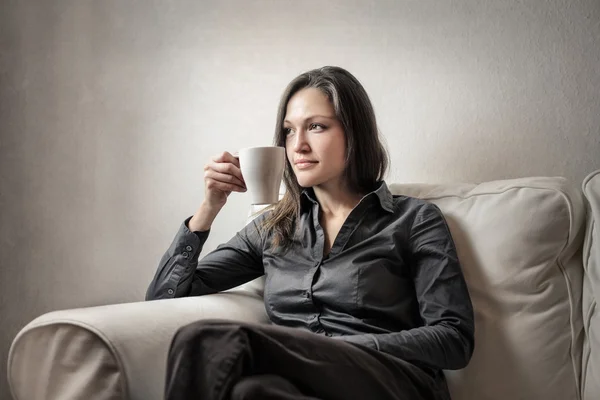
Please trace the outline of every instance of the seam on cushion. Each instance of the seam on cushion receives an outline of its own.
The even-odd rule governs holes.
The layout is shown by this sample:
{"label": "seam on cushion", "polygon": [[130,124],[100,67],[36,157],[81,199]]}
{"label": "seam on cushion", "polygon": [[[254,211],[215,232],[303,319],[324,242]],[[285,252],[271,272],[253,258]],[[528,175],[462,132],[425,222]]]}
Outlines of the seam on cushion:
{"label": "seam on cushion", "polygon": [[[591,225],[590,226],[586,231],[586,237],[590,239],[584,243],[584,245],[583,252],[587,252],[588,254],[587,259],[583,260],[582,261],[585,273],[586,271],[587,273],[587,268],[589,264],[591,257],[591,251],[593,240],[593,235],[595,232],[596,225],[594,220],[592,219]],[[592,211],[588,209],[589,213],[590,212]]]}
{"label": "seam on cushion", "polygon": [[[587,373],[586,373],[589,362],[591,352],[590,350],[589,343],[587,347],[585,342],[582,348],[582,350],[586,353],[582,355],[582,378],[581,376],[582,385],[582,395],[587,382]],[[583,368],[584,364],[586,368]]]}
{"label": "seam on cushion", "polygon": [[595,308],[597,303],[595,299],[596,298],[592,298],[589,309],[587,311],[585,316],[584,317],[584,325],[585,327],[589,327],[591,322],[592,314]]}
{"label": "seam on cushion", "polygon": [[571,337],[570,352],[572,365],[577,391],[577,398],[581,400],[581,374],[577,375],[577,367],[574,356],[575,340],[575,328],[574,319],[577,315],[574,311],[574,306],[572,288],[572,283],[568,274],[566,272],[561,257],[571,240],[571,233],[573,226],[573,221],[574,217],[573,206],[570,198],[563,193],[555,190],[552,190],[560,193],[567,205],[569,216],[569,229],[566,240],[563,247],[556,256],[556,262],[562,274],[565,281],[569,299],[569,309],[570,311],[569,320],[571,331]]}
{"label": "seam on cushion", "polygon": [[557,259],[557,264],[562,274],[565,281],[569,299],[569,307],[570,313],[569,318],[569,322],[571,334],[571,342],[569,350],[570,355],[576,384],[577,392],[577,398],[581,400],[581,384],[580,382],[581,376],[577,377],[577,369],[574,354],[575,342],[574,320],[573,318],[575,314],[573,308],[573,297],[571,285],[571,281],[565,271],[562,263],[560,260],[560,253]]}
{"label": "seam on cushion", "polygon": [[428,199],[439,199],[449,197],[455,197],[465,199],[486,195],[493,195],[502,194],[515,189],[525,189],[538,190],[558,192],[559,194],[564,195],[564,193],[558,189],[546,187],[537,187],[521,185],[516,186],[511,186],[506,188],[502,190],[485,192],[473,193],[464,196],[456,194],[448,194],[444,195],[432,196],[417,197],[417,198]]}
{"label": "seam on cushion", "polygon": [[595,177],[599,175],[600,175],[600,170],[598,170],[591,173],[585,178],[582,184],[582,188],[585,193],[587,188],[587,187],[590,181]]}
{"label": "seam on cushion", "polygon": [[[584,269],[584,273],[587,274],[588,268],[592,254],[591,251],[593,239],[593,235],[595,232],[596,225],[594,220],[592,218],[592,223],[590,227],[586,233],[586,237],[591,239],[585,243],[584,242],[585,248],[582,250],[589,253],[585,260],[582,260]],[[593,289],[592,283],[590,281],[591,301],[590,305],[587,311],[587,313],[584,317],[584,325],[586,328],[590,326],[591,320],[591,314],[596,303],[595,292]],[[587,334],[587,328],[586,331]]]}
{"label": "seam on cushion", "polygon": [[[585,178],[582,184],[582,190],[584,194],[584,199],[586,203],[586,208],[588,219],[592,221],[586,231],[586,239],[590,239],[584,241],[583,249],[584,255],[587,251],[587,257],[582,260],[585,274],[587,274],[589,267],[592,254],[591,250],[596,227],[596,222],[593,215],[589,199],[588,186],[591,180],[600,174],[600,169]],[[591,319],[597,306],[595,295],[592,285],[590,281],[591,299],[590,305],[584,317],[584,326],[586,336],[589,336],[589,330],[591,326]],[[587,348],[587,353],[582,361],[582,375],[581,379],[582,383],[582,392],[587,384],[587,374],[591,357],[591,343],[588,339]]]}
{"label": "seam on cushion", "polygon": [[586,216],[590,217],[591,222],[590,226],[586,230],[586,237],[591,239],[584,244],[583,252],[588,251],[588,257],[586,260],[582,260],[584,268],[587,272],[587,266],[589,265],[589,261],[591,257],[591,250],[593,239],[593,235],[595,231],[596,221],[594,220],[590,202],[588,198],[589,194],[587,188],[589,183],[592,179],[600,174],[600,170],[592,173],[583,180],[582,187],[582,191],[584,195],[584,200],[586,208]]}
{"label": "seam on cushion", "polygon": [[[123,390],[123,394],[128,398],[131,398],[128,389],[128,385],[127,372],[122,361],[118,355],[118,353],[113,345],[104,334],[92,326],[77,320],[63,319],[59,321],[50,321],[30,326],[25,332],[20,332],[14,340],[15,343],[26,335],[30,331],[34,329],[60,324],[77,326],[85,329],[97,335],[111,352],[119,368],[123,373],[125,379],[121,379],[121,386]],[[19,400],[15,395],[9,379],[9,385],[11,393],[15,400]],[[12,346],[9,355],[9,362],[12,361]],[[8,365],[9,371],[11,371],[11,365]]]}
{"label": "seam on cushion", "polygon": [[[573,211],[570,199],[563,191],[553,188],[548,188],[525,186],[513,186],[503,190],[494,192],[488,192],[476,193],[465,196],[456,195],[452,194],[436,196],[432,196],[416,197],[426,200],[435,200],[447,198],[452,198],[469,199],[475,197],[490,195],[494,195],[503,194],[511,190],[520,189],[526,189],[546,191],[554,192],[558,194],[563,197],[568,206],[570,216],[573,215]],[[569,233],[573,227],[573,220],[574,219],[570,218]]]}
{"label": "seam on cushion", "polygon": [[426,197],[421,197],[426,200],[432,200],[448,198],[455,198],[468,199],[473,197],[477,197],[485,195],[494,195],[506,193],[511,190],[520,189],[540,190],[554,192],[560,195],[566,203],[569,217],[569,229],[567,234],[565,243],[556,256],[555,261],[563,277],[567,289],[569,304],[569,318],[570,334],[571,338],[569,348],[569,352],[571,360],[573,374],[576,387],[576,396],[578,400],[581,400],[582,387],[580,380],[584,370],[580,370],[581,374],[577,375],[577,365],[574,353],[575,346],[574,311],[573,296],[571,282],[567,273],[566,273],[561,261],[561,256],[569,244],[571,237],[571,231],[574,230],[574,215],[572,202],[565,192],[554,188],[546,188],[521,185],[511,187],[495,192],[489,192],[477,193],[466,196],[454,195],[446,195]]}
{"label": "seam on cushion", "polygon": [[[582,386],[581,385],[581,372],[577,375],[577,366],[574,353],[575,345],[575,322],[576,314],[574,311],[574,297],[572,291],[572,283],[568,274],[566,272],[561,257],[571,240],[571,232],[573,228],[573,223],[574,215],[573,205],[570,198],[564,193],[554,189],[551,190],[560,193],[567,205],[569,220],[569,228],[564,245],[558,253],[556,257],[556,263],[563,276],[566,286],[568,294],[570,315],[569,316],[569,322],[571,333],[571,342],[569,351],[571,358],[572,365],[576,386],[577,392],[576,394],[578,399],[581,399]],[[583,281],[582,283],[582,291],[583,289]]]}
{"label": "seam on cushion", "polygon": [[[587,379],[587,373],[590,357],[591,359],[591,344],[588,340],[588,346],[587,344],[588,349],[587,354],[583,355],[584,359],[582,361],[582,375],[581,379],[582,381],[581,390],[583,391],[586,385]],[[584,322],[585,326],[589,326],[591,321],[592,316],[597,304],[595,300],[596,299],[592,299],[592,303],[591,303],[589,311],[586,316]],[[587,334],[587,329],[586,332]]]}

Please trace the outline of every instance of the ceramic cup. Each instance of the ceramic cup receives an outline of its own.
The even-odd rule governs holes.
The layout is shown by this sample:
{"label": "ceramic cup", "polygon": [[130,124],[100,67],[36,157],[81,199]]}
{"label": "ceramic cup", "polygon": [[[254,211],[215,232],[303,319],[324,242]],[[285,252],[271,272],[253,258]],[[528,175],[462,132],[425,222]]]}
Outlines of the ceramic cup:
{"label": "ceramic cup", "polygon": [[252,205],[276,203],[279,199],[279,192],[283,175],[285,160],[285,147],[266,146],[268,147],[253,147],[241,149],[238,153],[241,171],[247,187],[247,191],[250,195]]}

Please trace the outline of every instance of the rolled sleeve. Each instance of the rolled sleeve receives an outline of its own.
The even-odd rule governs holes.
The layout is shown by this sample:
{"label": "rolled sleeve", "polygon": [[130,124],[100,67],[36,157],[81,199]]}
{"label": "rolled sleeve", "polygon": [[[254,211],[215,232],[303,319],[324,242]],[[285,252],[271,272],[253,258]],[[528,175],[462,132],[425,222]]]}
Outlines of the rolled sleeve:
{"label": "rolled sleeve", "polygon": [[146,300],[164,299],[168,298],[181,297],[184,293],[189,292],[191,281],[198,258],[203,246],[209,235],[209,231],[199,232],[194,233],[189,230],[188,226],[189,220],[193,217],[189,217],[182,223],[175,236],[171,244],[160,260],[158,269],[146,292]]}
{"label": "rolled sleeve", "polygon": [[264,217],[264,213],[248,224],[231,239],[199,260],[199,256],[205,242],[209,235],[209,231],[199,232],[191,232],[188,227],[188,223],[191,217],[187,218],[180,227],[171,245],[162,257],[157,271],[146,293],[146,300],[163,299],[210,294],[229,289],[254,279],[264,274],[264,269],[262,261],[263,246],[264,242],[261,235],[259,227]]}

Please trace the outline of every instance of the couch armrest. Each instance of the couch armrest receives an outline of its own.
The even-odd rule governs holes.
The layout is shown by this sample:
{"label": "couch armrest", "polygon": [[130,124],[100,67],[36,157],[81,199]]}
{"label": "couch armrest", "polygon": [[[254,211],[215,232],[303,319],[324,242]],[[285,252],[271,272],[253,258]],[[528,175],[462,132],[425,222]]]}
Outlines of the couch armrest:
{"label": "couch armrest", "polygon": [[167,353],[173,336],[180,327],[196,320],[214,318],[256,322],[268,322],[262,298],[247,292],[239,291],[205,296],[101,306],[51,312],[38,317],[23,328],[13,341],[8,357],[8,380],[14,400],[65,399],[107,399],[158,400],[163,398]]}

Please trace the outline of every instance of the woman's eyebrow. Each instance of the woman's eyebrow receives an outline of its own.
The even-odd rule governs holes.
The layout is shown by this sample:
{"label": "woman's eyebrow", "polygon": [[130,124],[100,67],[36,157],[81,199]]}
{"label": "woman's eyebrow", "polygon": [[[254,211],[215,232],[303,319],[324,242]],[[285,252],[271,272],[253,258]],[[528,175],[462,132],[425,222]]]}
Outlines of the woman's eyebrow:
{"label": "woman's eyebrow", "polygon": [[[312,120],[316,118],[335,119],[337,118],[334,116],[317,115],[313,115],[304,119],[304,121],[308,121]],[[288,120],[286,119],[282,122],[287,123],[292,123]]]}

